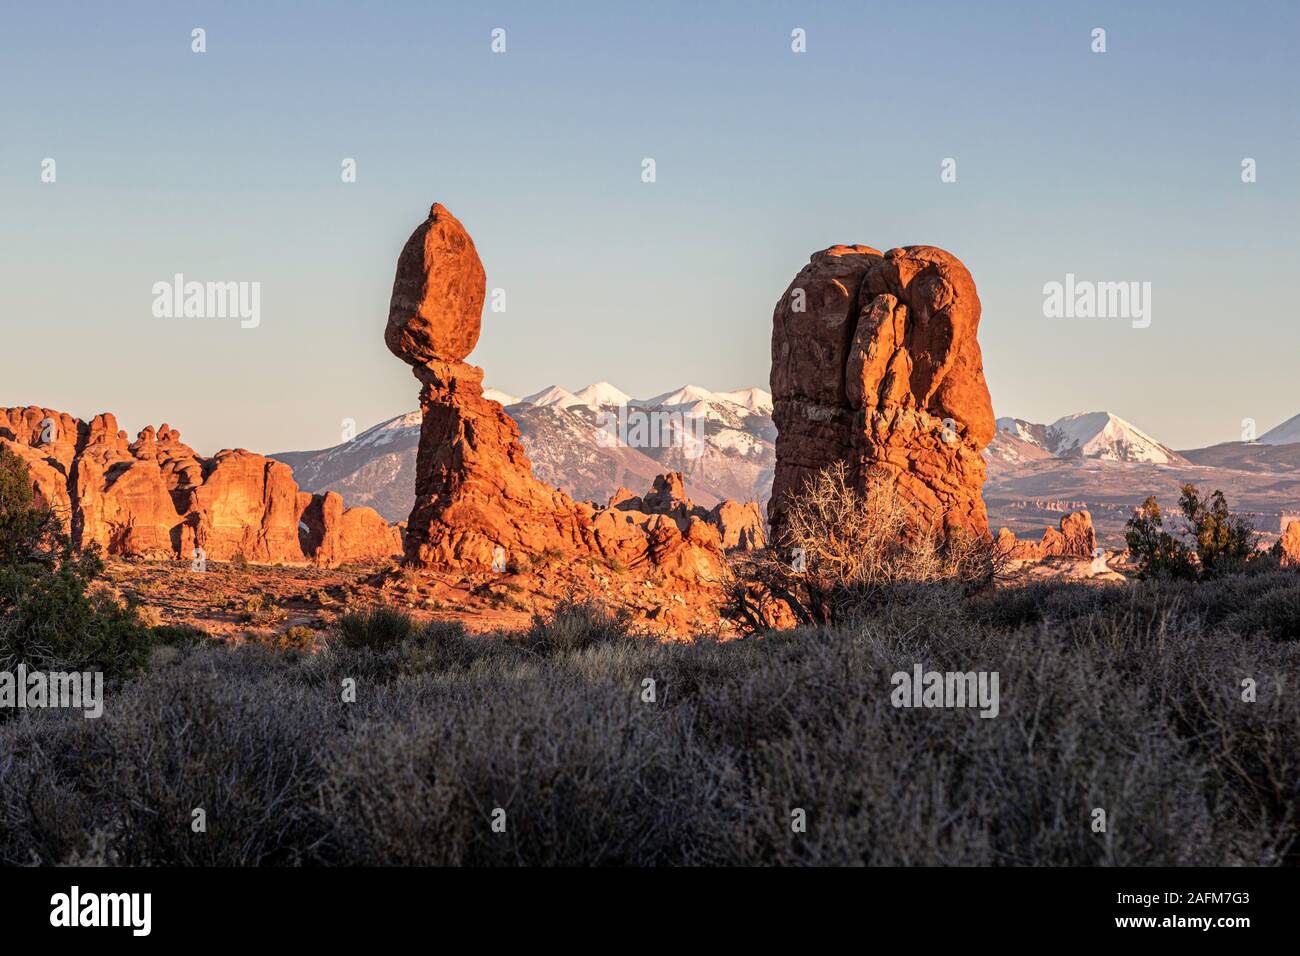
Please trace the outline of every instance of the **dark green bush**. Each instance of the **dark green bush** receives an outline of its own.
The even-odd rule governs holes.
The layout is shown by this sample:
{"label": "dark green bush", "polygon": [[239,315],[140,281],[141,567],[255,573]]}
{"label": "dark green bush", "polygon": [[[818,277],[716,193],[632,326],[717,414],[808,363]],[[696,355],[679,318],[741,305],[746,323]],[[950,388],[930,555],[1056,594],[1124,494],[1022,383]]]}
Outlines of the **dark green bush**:
{"label": "dark green bush", "polygon": [[209,636],[204,630],[195,626],[186,624],[168,624],[152,627],[152,633],[155,640],[165,645],[181,647],[195,646],[207,640]]}
{"label": "dark green bush", "polygon": [[1207,497],[1201,497],[1195,485],[1183,484],[1179,504],[1187,534],[1195,548],[1164,530],[1163,514],[1155,498],[1150,496],[1127,522],[1126,541],[1130,553],[1138,566],[1141,576],[1149,578],[1189,579],[1243,572],[1249,564],[1262,560],[1269,567],[1273,563],[1255,547],[1258,535],[1247,517],[1230,513],[1223,493],[1217,490]]}
{"label": "dark green bush", "polygon": [[1126,524],[1126,542],[1128,550],[1138,567],[1140,576],[1151,578],[1188,579],[1196,576],[1196,569],[1191,550],[1180,540],[1164,530],[1163,514],[1154,496],[1149,496]]}

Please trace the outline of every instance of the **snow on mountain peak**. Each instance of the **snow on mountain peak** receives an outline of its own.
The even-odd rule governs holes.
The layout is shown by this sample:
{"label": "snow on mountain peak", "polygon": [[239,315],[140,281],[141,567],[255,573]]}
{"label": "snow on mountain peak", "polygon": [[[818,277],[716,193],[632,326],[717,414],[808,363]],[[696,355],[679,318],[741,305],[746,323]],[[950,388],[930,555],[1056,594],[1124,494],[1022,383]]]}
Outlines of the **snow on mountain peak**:
{"label": "snow on mountain peak", "polygon": [[1263,444],[1276,445],[1300,443],[1300,415],[1296,415],[1265,433],[1257,441]]}
{"label": "snow on mountain peak", "polygon": [[720,399],[732,402],[745,407],[756,413],[771,415],[774,407],[772,395],[768,392],[756,387],[728,392],[719,392],[713,393]]}
{"label": "snow on mountain peak", "polygon": [[565,408],[575,405],[585,404],[572,393],[560,386],[554,385],[539,392],[523,397],[520,401],[524,403],[545,407],[554,406]]}
{"label": "snow on mountain peak", "polygon": [[720,401],[719,396],[710,390],[694,385],[685,385],[679,389],[637,402],[637,404],[654,407],[694,404],[703,401]]}
{"label": "snow on mountain peak", "polygon": [[578,406],[595,409],[617,406],[628,406],[649,408],[690,406],[703,414],[706,410],[705,403],[730,409],[729,416],[743,418],[750,414],[771,416],[773,409],[773,400],[770,393],[758,387],[753,387],[731,391],[715,391],[696,385],[689,385],[645,399],[636,399],[606,380],[590,384],[574,393],[557,384],[522,398],[494,388],[485,389],[484,396],[506,406],[520,403],[562,409]]}
{"label": "snow on mountain peak", "polygon": [[997,431],[1038,446],[1059,458],[1082,458],[1115,461],[1167,464],[1180,460],[1176,453],[1132,424],[1107,411],[1068,414],[1047,426],[1009,417],[996,419]]}
{"label": "snow on mountain peak", "polygon": [[607,381],[600,381],[589,385],[573,394],[579,403],[590,408],[625,405],[632,401],[631,397]]}
{"label": "snow on mountain peak", "polygon": [[1098,411],[1064,416],[1049,427],[1048,433],[1054,440],[1053,452],[1061,457],[1079,457],[1117,461],[1133,461],[1167,465],[1177,458],[1172,451],[1132,424],[1108,412]]}

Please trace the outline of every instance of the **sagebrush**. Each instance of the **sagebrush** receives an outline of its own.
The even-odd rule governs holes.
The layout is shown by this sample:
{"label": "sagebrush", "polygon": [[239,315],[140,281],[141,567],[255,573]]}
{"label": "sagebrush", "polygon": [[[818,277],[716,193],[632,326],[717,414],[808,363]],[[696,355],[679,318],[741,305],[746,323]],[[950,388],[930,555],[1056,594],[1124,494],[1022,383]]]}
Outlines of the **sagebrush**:
{"label": "sagebrush", "polygon": [[[1198,582],[1152,581],[1124,585],[1040,584],[967,599],[958,589],[919,590],[855,620],[720,643],[660,644],[634,636],[594,608],[565,607],[520,635],[468,635],[456,622],[384,629],[400,640],[326,641],[318,654],[182,639],[165,648],[167,661],[111,693],[99,721],[57,712],[28,712],[0,727],[0,863],[86,862],[139,865],[529,864],[688,865],[1296,865],[1300,858],[1300,574],[1274,570]],[[890,705],[890,675],[919,663],[928,669],[1001,673],[1001,713],[988,721],[971,710],[899,710]],[[206,809],[207,833],[190,830],[195,807]],[[1107,833],[1090,827],[1097,807],[1107,810]],[[792,831],[793,811],[806,813],[807,832]],[[357,687],[354,704],[339,692],[347,678]],[[490,827],[496,810],[505,811],[505,832]]]}

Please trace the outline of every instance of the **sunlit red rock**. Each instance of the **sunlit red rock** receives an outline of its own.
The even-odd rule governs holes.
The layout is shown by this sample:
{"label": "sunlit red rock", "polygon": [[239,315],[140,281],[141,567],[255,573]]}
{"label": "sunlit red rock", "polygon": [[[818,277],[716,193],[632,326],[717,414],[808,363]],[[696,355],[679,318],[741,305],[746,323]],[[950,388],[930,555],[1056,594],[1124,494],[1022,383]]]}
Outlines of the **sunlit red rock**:
{"label": "sunlit red rock", "polygon": [[341,510],[336,519],[325,522],[323,534],[315,540],[302,533],[300,496],[288,465],[242,449],[226,450],[205,459],[180,441],[180,432],[168,425],[144,427],[131,442],[110,413],[97,416],[88,423],[51,409],[0,409],[0,441],[24,457],[39,497],[63,517],[76,546],[98,545],[106,554],[153,559],[189,559],[201,554],[210,560],[228,560],[239,556],[256,563],[333,563],[400,555],[400,533],[370,509]]}
{"label": "sunlit red rock", "polygon": [[981,493],[985,468],[980,453],[993,437],[995,427],[977,336],[981,308],[973,280],[958,258],[932,246],[911,246],[882,253],[870,247],[840,245],[815,254],[778,301],[773,315],[772,374],[777,459],[769,512],[774,535],[781,530],[787,497],[801,492],[806,481],[835,461],[847,464],[852,485],[862,491],[871,480],[893,480],[919,524],[986,535],[987,517]]}
{"label": "sunlit red rock", "polygon": [[624,490],[607,509],[579,503],[534,478],[516,426],[499,403],[483,398],[483,370],[462,361],[478,339],[486,278],[473,243],[462,224],[436,203],[428,219],[416,228],[399,257],[385,340],[391,350],[410,365],[420,383],[421,432],[416,471],[415,502],[408,521],[405,545],[406,564],[415,567],[499,568],[501,563],[538,565],[556,554],[569,561],[598,559],[636,572],[651,567],[666,577],[696,583],[720,581],[723,569],[722,538],[686,499],[680,474],[661,475],[642,499]]}

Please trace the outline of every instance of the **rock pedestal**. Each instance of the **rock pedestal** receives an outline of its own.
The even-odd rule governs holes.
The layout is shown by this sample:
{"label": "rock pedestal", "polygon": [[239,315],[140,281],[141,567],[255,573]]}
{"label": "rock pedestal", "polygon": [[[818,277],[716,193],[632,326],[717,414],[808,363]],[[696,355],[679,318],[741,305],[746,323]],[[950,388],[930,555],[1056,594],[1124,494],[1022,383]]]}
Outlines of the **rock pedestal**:
{"label": "rock pedestal", "polygon": [[775,474],[769,512],[774,538],[779,540],[788,496],[801,493],[805,482],[831,463],[845,462],[852,485],[863,492],[873,480],[893,480],[918,524],[987,535],[987,516],[981,493],[985,468],[980,452],[993,438],[995,427],[977,336],[981,307],[972,278],[957,257],[932,246],[911,246],[882,253],[870,247],[838,245],[814,254],[777,303],[773,318],[771,383],[777,436]]}
{"label": "rock pedestal", "polygon": [[[407,524],[405,555],[407,565],[424,568],[442,566],[488,569],[504,561],[522,564],[558,554],[570,560],[599,559],[632,570],[650,567],[667,577],[693,582],[717,582],[723,574],[723,539],[705,511],[695,515],[685,501],[680,475],[661,476],[647,499],[655,508],[627,507],[644,503],[626,494],[617,507],[601,508],[579,503],[534,478],[516,426],[499,403],[482,397],[482,370],[464,361],[478,340],[486,280],[474,243],[460,222],[438,203],[405,244],[397,266],[385,339],[391,351],[410,365],[420,383],[421,433],[417,457],[415,503]],[[742,528],[742,516],[727,512],[729,538],[752,541],[754,530]]]}

